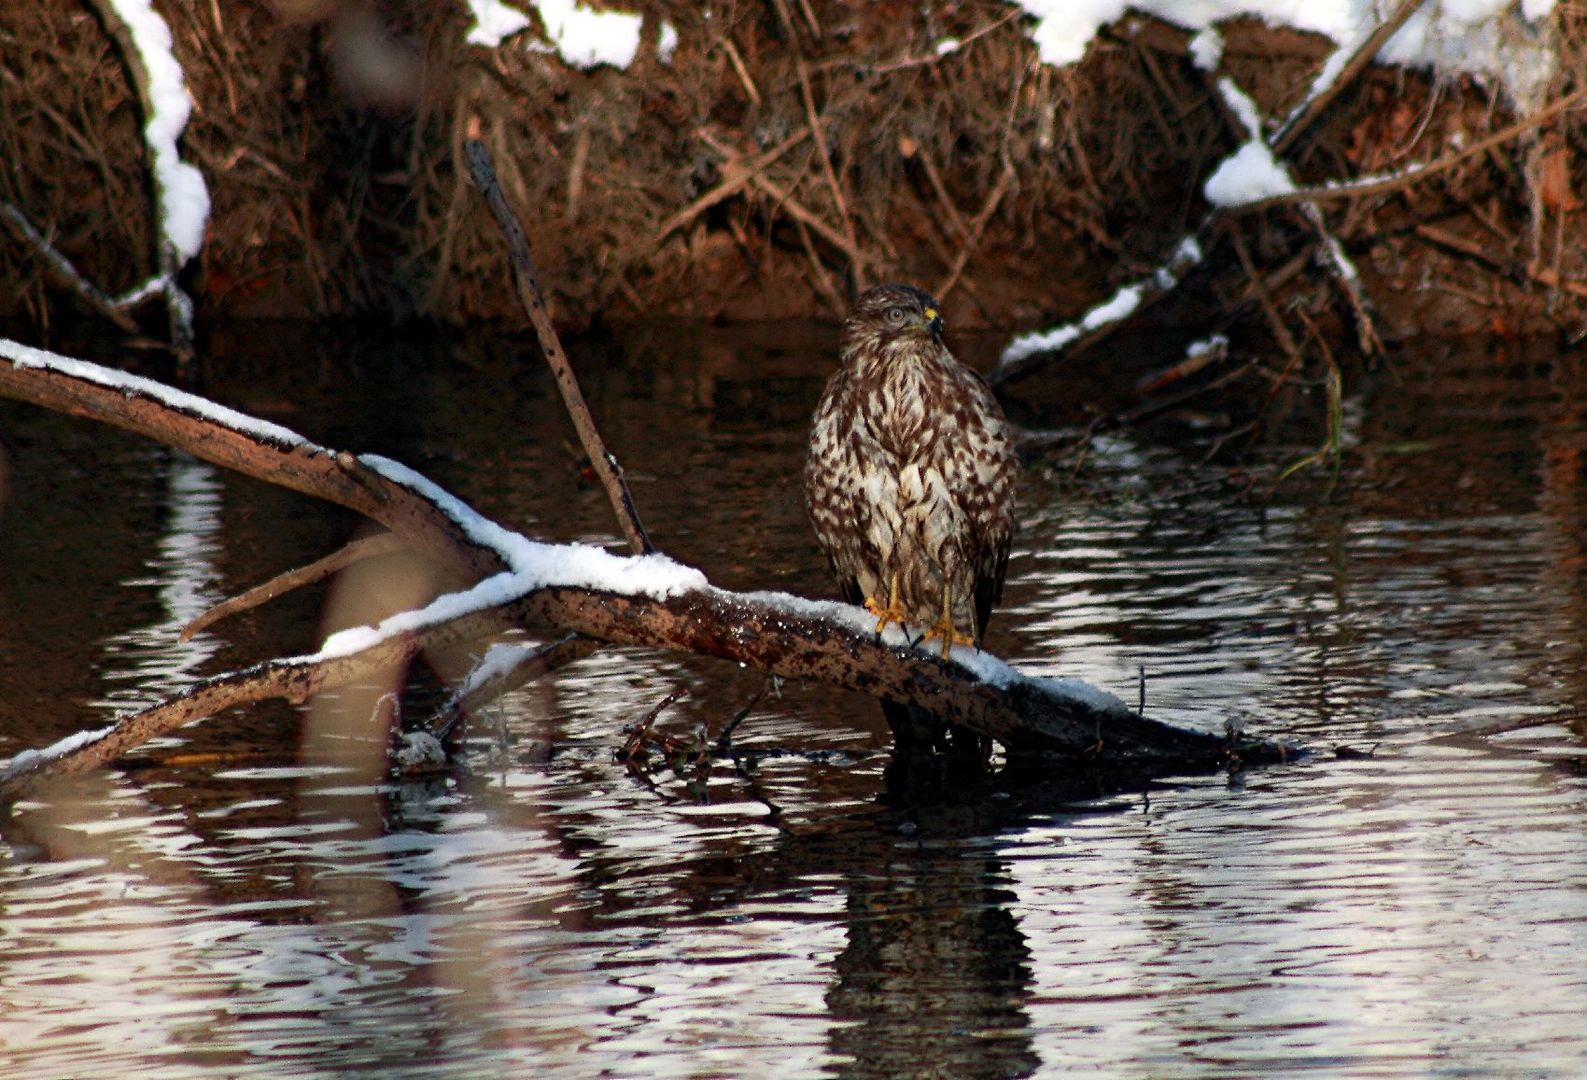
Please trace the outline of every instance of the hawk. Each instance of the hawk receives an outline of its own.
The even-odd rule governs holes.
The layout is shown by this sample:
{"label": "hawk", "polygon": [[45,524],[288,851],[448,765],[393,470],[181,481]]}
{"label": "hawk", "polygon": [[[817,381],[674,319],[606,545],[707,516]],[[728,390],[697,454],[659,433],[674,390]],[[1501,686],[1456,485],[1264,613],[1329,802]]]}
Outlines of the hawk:
{"label": "hawk", "polygon": [[[804,480],[808,513],[847,602],[861,603],[877,617],[878,634],[890,622],[925,628],[925,636],[940,639],[944,658],[955,643],[979,646],[993,605],[1000,597],[1014,526],[1013,500],[1019,463],[1002,409],[980,375],[956,361],[942,340],[943,324],[934,298],[915,287],[893,284],[862,293],[842,327],[840,368],[829,380],[815,414]],[[883,704],[900,743],[903,706]]]}

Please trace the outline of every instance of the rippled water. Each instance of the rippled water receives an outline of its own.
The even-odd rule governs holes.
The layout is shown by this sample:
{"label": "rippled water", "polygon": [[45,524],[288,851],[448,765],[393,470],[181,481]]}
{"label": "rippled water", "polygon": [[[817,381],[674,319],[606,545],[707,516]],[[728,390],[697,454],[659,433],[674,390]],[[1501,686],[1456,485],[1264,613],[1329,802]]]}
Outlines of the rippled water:
{"label": "rippled water", "polygon": [[[1216,730],[1229,720],[1315,751],[1297,764],[1094,798],[1012,789],[967,805],[901,808],[884,800],[885,728],[870,701],[789,684],[767,695],[735,734],[741,756],[699,775],[627,770],[612,757],[622,731],[676,688],[689,693],[656,722],[673,735],[718,730],[763,687],[754,674],[688,657],[613,648],[509,698],[475,726],[467,778],[390,784],[370,764],[376,729],[323,703],[305,714],[270,706],[219,717],[152,745],[127,767],[50,790],[6,821],[0,857],[0,1072],[19,1075],[295,1075],[377,1068],[404,1075],[1063,1075],[1579,1076],[1587,1065],[1587,678],[1587,531],[1587,380],[1572,363],[1516,348],[1456,356],[1432,347],[1399,358],[1349,404],[1350,461],[1335,491],[1309,475],[1267,500],[1240,498],[1173,427],[1100,441],[1083,463],[1033,468],[1022,489],[1023,529],[989,644],[1031,670],[1078,676],[1134,700],[1143,675],[1149,715]],[[353,533],[352,518],[105,430],[0,402],[8,500],[0,524],[0,757],[92,725],[222,668],[313,646],[326,613],[401,601],[435,586],[402,562],[336,592],[308,590],[177,646],[173,630],[215,600],[331,549]],[[796,473],[830,334],[794,326],[769,333],[660,331],[584,357],[592,397],[657,542],[723,584],[830,594],[798,502]],[[355,349],[250,333],[211,393],[327,443],[399,456],[507,523],[552,539],[611,537],[601,496],[579,488],[559,404],[533,360],[508,342]],[[381,688],[340,697],[365,715]]]}

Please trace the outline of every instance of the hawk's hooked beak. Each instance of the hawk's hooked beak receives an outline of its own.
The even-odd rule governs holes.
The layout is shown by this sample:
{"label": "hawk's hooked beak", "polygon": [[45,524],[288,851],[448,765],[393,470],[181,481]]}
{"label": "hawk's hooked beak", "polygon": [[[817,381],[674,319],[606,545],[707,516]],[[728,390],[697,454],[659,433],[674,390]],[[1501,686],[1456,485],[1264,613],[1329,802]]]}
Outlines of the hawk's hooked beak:
{"label": "hawk's hooked beak", "polygon": [[936,308],[927,306],[922,314],[925,321],[925,329],[934,337],[940,337],[944,328],[944,323]]}

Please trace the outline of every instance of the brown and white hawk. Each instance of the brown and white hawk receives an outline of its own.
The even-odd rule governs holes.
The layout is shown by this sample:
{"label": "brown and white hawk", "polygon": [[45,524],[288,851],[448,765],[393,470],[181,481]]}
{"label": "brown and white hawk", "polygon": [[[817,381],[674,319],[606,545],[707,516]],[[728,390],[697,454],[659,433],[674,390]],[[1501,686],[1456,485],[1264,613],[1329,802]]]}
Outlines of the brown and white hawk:
{"label": "brown and white hawk", "polygon": [[[842,327],[840,369],[829,379],[815,415],[804,480],[808,513],[847,602],[861,603],[878,616],[878,633],[891,621],[924,628],[928,636],[940,638],[944,657],[955,643],[980,645],[992,607],[1000,598],[1014,526],[1014,489],[1019,465],[1002,409],[980,375],[956,361],[942,341],[942,322],[934,299],[919,289],[894,283],[862,293]],[[899,739],[900,706],[886,709]]]}

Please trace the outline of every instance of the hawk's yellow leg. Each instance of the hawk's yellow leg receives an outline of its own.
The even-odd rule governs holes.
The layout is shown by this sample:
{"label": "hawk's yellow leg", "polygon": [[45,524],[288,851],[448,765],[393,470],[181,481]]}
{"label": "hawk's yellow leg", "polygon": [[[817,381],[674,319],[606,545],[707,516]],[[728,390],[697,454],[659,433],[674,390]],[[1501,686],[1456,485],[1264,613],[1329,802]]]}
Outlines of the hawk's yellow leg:
{"label": "hawk's yellow leg", "polygon": [[937,623],[925,632],[925,639],[942,638],[941,655],[945,660],[950,656],[952,644],[975,645],[974,639],[957,631],[952,618],[953,594],[951,586],[945,582],[943,592],[943,604],[941,616]]}
{"label": "hawk's yellow leg", "polygon": [[903,625],[906,612],[902,609],[899,596],[900,590],[900,573],[895,570],[890,576],[890,588],[887,607],[883,608],[876,597],[866,597],[863,607],[872,614],[879,617],[874,632],[880,635],[890,621]]}

